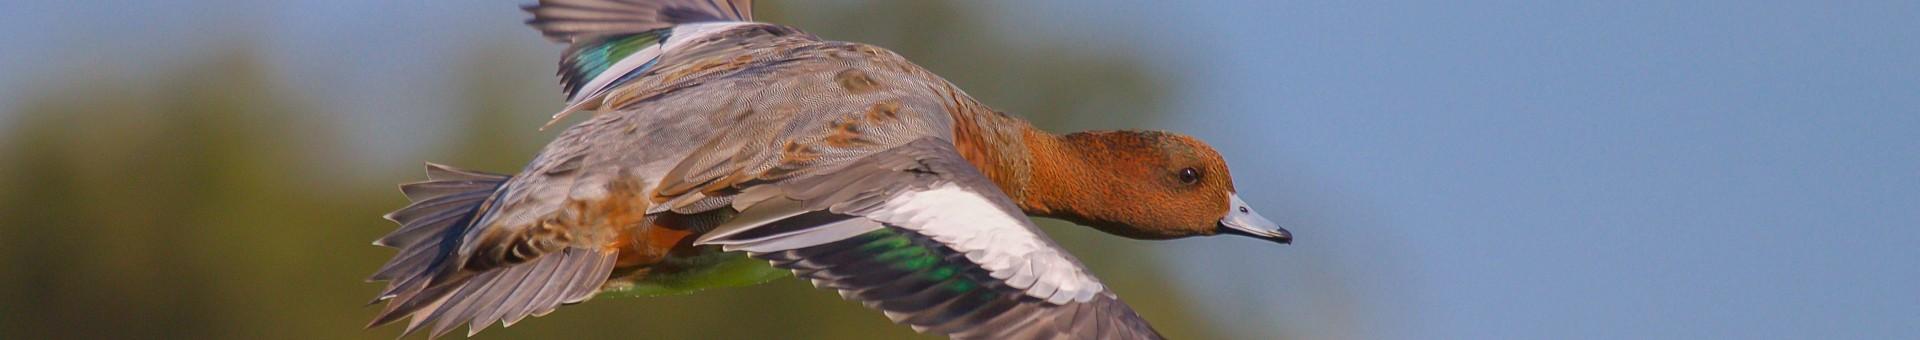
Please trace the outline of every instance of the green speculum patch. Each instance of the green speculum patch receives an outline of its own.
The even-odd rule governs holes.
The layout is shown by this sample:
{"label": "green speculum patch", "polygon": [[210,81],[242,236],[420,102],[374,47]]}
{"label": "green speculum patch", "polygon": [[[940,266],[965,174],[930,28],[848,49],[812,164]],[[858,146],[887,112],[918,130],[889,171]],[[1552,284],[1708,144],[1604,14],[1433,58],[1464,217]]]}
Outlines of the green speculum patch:
{"label": "green speculum patch", "polygon": [[[952,250],[919,236],[889,228],[867,232],[853,239],[863,240],[858,249],[867,254],[874,254],[874,261],[888,264],[891,269],[907,272],[915,279],[939,282],[936,287],[950,292],[963,294],[985,287],[987,283],[979,281],[979,278],[962,274],[975,265],[957,256],[950,258],[946,256]],[[984,291],[986,297],[996,296],[998,292]]]}
{"label": "green speculum patch", "polygon": [[564,61],[567,77],[572,80],[567,90],[570,96],[578,91],[587,82],[605,72],[615,64],[650,46],[658,44],[671,32],[668,28],[644,32],[607,37],[593,41],[582,43],[573,49]]}

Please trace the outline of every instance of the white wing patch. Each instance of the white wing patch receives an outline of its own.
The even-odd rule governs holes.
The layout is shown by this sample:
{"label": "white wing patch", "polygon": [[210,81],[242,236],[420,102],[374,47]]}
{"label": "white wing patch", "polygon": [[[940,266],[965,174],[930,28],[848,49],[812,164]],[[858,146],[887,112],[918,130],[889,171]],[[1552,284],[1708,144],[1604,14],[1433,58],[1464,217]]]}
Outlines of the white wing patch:
{"label": "white wing patch", "polygon": [[867,216],[872,219],[915,231],[965,254],[968,259],[988,270],[992,277],[1003,280],[1010,286],[1024,290],[1026,294],[1056,304],[1089,301],[1105,288],[1098,280],[1061,254],[1061,250],[1043,239],[1023,216],[1011,216],[987,198],[952,183],[945,183],[927,190],[904,193],[889,200],[884,209]]}

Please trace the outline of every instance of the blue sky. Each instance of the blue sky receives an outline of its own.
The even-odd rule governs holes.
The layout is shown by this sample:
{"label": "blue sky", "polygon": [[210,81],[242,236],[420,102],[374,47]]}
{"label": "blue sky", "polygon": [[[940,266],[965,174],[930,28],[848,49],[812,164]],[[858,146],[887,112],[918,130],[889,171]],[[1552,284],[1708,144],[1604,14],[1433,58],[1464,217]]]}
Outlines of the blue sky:
{"label": "blue sky", "polygon": [[[1023,43],[1066,44],[1142,55],[1175,82],[1174,111],[1160,126],[1212,140],[1232,162],[1242,195],[1300,237],[1290,248],[1218,239],[1172,241],[1167,261],[1196,279],[1188,289],[1212,304],[1210,318],[1254,329],[1288,320],[1288,333],[1313,338],[1673,338],[1914,338],[1920,336],[1920,145],[1920,5],[1913,2],[1637,1],[1404,3],[1373,1],[1224,1],[1198,7],[1153,1],[995,2],[1005,30],[1018,31]],[[520,16],[506,0],[489,7],[454,1],[290,1],[0,2],[0,39],[0,109],[61,77],[102,77],[174,63],[223,42],[267,37],[275,68],[323,105],[339,105],[346,121],[370,121],[350,148],[380,162],[398,162],[420,150],[381,151],[381,139],[418,130],[446,111],[445,52],[489,44],[544,52],[555,49],[515,24]],[[501,71],[501,76],[547,82],[545,67]],[[52,60],[81,60],[87,69],[40,70]],[[367,104],[353,98],[399,98]]]}
{"label": "blue sky", "polygon": [[[1408,301],[1373,301],[1402,319],[1396,338],[1908,338],[1920,334],[1920,230],[1920,78],[1920,26],[1909,19],[1920,10],[1914,3],[1652,2],[1474,2],[1424,5],[1374,2],[1249,2],[1230,11],[1196,10],[1184,35],[1200,41],[1204,54],[1162,50],[1168,61],[1206,70],[1191,78],[1185,107],[1210,117],[1171,123],[1245,144],[1224,146],[1228,155],[1265,154],[1235,163],[1236,169],[1271,169],[1276,177],[1240,185],[1270,190],[1269,198],[1306,205],[1278,207],[1323,224],[1294,228],[1325,232],[1332,247],[1390,252],[1403,277],[1376,289],[1402,290]],[[1384,256],[1348,252],[1355,266]]]}

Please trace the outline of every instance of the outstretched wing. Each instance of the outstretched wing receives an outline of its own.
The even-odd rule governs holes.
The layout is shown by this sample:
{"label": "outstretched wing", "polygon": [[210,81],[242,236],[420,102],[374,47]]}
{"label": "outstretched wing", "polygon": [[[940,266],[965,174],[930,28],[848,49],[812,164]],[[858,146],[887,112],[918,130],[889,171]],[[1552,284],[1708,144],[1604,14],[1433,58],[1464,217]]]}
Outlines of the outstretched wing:
{"label": "outstretched wing", "polygon": [[1050,338],[1121,339],[1160,338],[1150,326],[1074,259],[1041,233],[999,190],[955,151],[950,141],[928,137],[845,163],[813,175],[745,188],[730,203],[740,214],[696,242],[721,245],[728,250],[744,251],[794,271],[796,275],[882,311],[892,320],[925,332],[945,334],[960,338]]}

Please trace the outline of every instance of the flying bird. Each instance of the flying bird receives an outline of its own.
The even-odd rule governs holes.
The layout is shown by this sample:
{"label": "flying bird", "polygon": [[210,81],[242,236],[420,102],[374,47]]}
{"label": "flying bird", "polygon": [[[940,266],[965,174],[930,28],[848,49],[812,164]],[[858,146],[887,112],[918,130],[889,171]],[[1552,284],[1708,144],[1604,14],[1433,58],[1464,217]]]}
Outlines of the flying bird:
{"label": "flying bird", "polygon": [[1108,287],[1034,225],[1027,215],[1058,218],[1124,237],[1151,240],[1232,233],[1290,244],[1291,234],[1253,211],[1237,194],[1222,156],[1194,137],[1159,131],[1096,131],[1057,135],[979,103],[949,82],[888,50],[871,45],[824,40],[789,26],[753,22],[749,0],[544,0],[525,6],[530,24],[549,39],[567,44],[558,73],[568,101],[553,119],[589,109],[595,115],[566,129],[515,175],[492,174],[428,163],[427,180],[400,186],[412,204],[385,216],[402,226],[373,243],[400,251],[370,278],[388,283],[374,301],[387,303],[369,327],[407,319],[406,334],[429,328],[433,338],[466,324],[470,336],[495,323],[509,324],[611,291],[659,279],[651,273],[697,271],[728,259],[765,262],[872,308],[917,331],[961,338],[1146,339],[1161,336]]}

